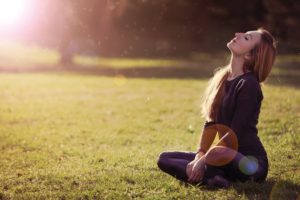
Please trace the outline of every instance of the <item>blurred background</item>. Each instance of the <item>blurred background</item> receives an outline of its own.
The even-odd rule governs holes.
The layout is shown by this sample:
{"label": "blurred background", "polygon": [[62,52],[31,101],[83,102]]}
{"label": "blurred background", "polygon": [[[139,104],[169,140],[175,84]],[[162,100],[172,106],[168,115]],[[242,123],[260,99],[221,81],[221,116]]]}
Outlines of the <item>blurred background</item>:
{"label": "blurred background", "polygon": [[278,41],[279,55],[289,55],[289,60],[298,61],[300,53],[300,26],[299,22],[300,16],[300,1],[294,0],[262,0],[242,1],[234,0],[230,1],[224,0],[91,0],[8,0],[1,1],[0,14],[0,66],[2,70],[21,70],[33,66],[37,67],[60,65],[60,67],[81,66],[128,67],[141,66],[151,67],[164,66],[196,66],[209,63],[214,66],[224,64],[224,52],[228,53],[226,43],[233,38],[235,32],[243,32],[256,29],[260,27],[264,27],[275,35]]}

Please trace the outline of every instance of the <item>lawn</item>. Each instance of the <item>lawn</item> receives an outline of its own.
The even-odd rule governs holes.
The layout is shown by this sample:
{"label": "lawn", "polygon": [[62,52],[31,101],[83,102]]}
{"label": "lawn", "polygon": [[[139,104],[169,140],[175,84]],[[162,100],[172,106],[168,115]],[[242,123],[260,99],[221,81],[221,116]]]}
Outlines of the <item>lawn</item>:
{"label": "lawn", "polygon": [[0,199],[196,199],[294,199],[299,198],[300,176],[299,162],[300,158],[299,147],[299,107],[300,95],[298,87],[282,84],[263,84],[264,98],[258,126],[260,137],[269,155],[270,165],[269,175],[266,182],[262,184],[250,183],[235,183],[229,190],[213,189],[204,186],[200,187],[186,186],[157,169],[156,161],[160,152],[173,150],[194,151],[204,122],[200,115],[199,103],[208,79],[187,79],[127,78],[123,76],[110,77],[52,72],[54,73],[0,73],[0,92]]}
{"label": "lawn", "polygon": [[156,199],[296,199],[300,193],[299,144],[300,86],[299,55],[280,55],[267,83],[262,86],[264,97],[258,127],[260,137],[269,155],[270,167],[269,174],[266,182],[262,184],[250,183],[236,183],[228,190],[189,186],[185,186],[173,178],[161,172],[157,167],[156,162],[160,152],[176,150],[185,151],[195,151],[204,121],[200,115],[200,100],[208,80],[215,67],[223,63],[226,58],[223,53],[216,55],[200,53],[194,53],[186,60],[175,59],[121,58],[104,58],[79,55],[74,56],[75,68],[65,69],[57,64],[59,57],[58,52],[33,46],[29,47],[9,41],[0,41],[0,69],[0,80],[0,199]]}

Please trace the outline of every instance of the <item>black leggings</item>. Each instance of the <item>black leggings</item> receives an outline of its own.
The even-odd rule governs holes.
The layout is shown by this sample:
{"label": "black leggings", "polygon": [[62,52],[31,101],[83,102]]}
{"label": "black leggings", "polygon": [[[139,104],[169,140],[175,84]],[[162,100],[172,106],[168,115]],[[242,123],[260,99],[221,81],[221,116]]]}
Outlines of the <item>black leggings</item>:
{"label": "black leggings", "polygon": [[[208,179],[212,178],[217,175],[219,175],[223,177],[230,181],[243,181],[252,180],[258,182],[264,181],[266,179],[268,171],[268,159],[264,156],[253,156],[248,158],[254,158],[252,163],[248,161],[245,156],[238,152],[234,159],[227,164],[223,166],[214,166],[206,164],[204,176],[201,184],[207,184]],[[159,168],[163,171],[182,181],[187,182],[188,178],[186,172],[186,168],[188,163],[194,160],[196,154],[191,152],[164,152],[160,154],[157,164]]]}

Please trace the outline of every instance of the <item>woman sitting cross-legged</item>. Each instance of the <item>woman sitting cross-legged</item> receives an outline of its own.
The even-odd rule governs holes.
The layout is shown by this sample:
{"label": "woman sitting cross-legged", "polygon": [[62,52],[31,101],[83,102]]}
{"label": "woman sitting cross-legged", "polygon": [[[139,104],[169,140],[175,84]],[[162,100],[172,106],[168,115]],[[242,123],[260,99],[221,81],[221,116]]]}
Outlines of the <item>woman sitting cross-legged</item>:
{"label": "woman sitting cross-legged", "polygon": [[[203,129],[198,150],[195,152],[164,152],[160,154],[158,161],[158,167],[163,171],[175,177],[180,180],[193,184],[206,184],[218,187],[228,187],[232,181],[243,181],[252,180],[258,182],[266,180],[268,170],[268,161],[267,154],[258,136],[257,126],[263,95],[260,83],[266,80],[271,71],[276,55],[276,50],[275,41],[272,35],[267,31],[263,29],[243,33],[236,33],[234,38],[226,44],[231,52],[231,59],[228,65],[218,69],[210,80],[204,95],[202,106],[202,113],[205,119],[205,123]],[[218,132],[220,140],[217,144],[212,145],[214,138]]]}

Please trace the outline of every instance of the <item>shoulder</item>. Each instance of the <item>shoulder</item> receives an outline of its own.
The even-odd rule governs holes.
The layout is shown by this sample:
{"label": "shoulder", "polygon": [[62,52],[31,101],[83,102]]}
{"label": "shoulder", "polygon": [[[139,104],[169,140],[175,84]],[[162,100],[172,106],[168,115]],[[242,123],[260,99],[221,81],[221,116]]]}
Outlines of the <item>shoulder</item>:
{"label": "shoulder", "polygon": [[238,82],[236,86],[236,90],[239,92],[237,93],[248,94],[247,96],[251,95],[258,96],[262,98],[263,98],[263,96],[260,84],[257,79],[254,73],[253,72],[249,72],[249,73],[244,74]]}
{"label": "shoulder", "polygon": [[248,89],[256,89],[260,90],[261,88],[259,83],[254,73],[253,72],[249,72],[245,74],[244,74],[237,83],[236,86],[236,87],[238,90],[245,89],[245,88]]}

